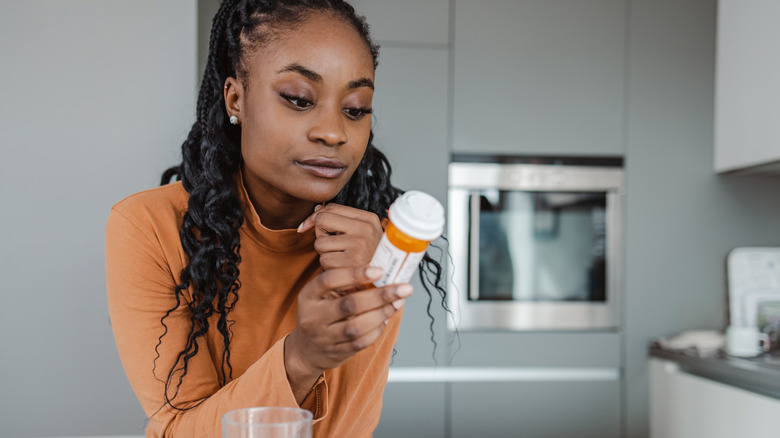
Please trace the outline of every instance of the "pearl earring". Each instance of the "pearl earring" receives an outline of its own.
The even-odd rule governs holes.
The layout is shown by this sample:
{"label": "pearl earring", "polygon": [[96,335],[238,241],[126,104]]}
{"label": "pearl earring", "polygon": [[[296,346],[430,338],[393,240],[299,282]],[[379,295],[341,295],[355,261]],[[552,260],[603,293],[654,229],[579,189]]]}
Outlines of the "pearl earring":
{"label": "pearl earring", "polygon": [[229,120],[230,120],[230,123],[234,125],[238,125],[239,123],[238,117],[234,115],[235,116],[231,116]]}

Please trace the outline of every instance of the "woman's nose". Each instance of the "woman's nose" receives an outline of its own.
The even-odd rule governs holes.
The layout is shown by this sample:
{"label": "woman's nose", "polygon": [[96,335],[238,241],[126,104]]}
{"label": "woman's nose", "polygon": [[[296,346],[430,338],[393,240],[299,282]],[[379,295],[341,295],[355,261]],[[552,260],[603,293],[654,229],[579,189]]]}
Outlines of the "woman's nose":
{"label": "woman's nose", "polygon": [[309,137],[310,141],[315,142],[322,143],[329,146],[337,146],[345,144],[348,140],[344,118],[340,108],[339,109],[321,108],[317,112],[314,122],[309,131]]}

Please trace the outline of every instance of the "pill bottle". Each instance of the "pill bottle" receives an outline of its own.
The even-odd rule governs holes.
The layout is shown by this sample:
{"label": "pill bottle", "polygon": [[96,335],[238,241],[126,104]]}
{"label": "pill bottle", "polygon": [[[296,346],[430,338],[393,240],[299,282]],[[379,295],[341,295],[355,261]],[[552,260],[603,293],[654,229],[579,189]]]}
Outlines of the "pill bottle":
{"label": "pill bottle", "polygon": [[408,283],[422,259],[429,243],[441,236],[445,222],[443,206],[437,199],[426,193],[419,191],[408,191],[395,200],[389,209],[387,222],[384,233],[369,265],[385,269],[383,277],[373,282],[373,286],[379,287],[396,283]]}

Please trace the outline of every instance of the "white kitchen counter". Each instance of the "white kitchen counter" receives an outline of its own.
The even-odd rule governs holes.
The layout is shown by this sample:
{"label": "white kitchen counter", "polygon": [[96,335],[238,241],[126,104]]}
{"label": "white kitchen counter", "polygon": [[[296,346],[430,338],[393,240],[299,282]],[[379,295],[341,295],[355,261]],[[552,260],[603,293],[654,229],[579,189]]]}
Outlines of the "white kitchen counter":
{"label": "white kitchen counter", "polygon": [[687,438],[692,437],[725,438],[745,437],[758,438],[778,438],[777,418],[780,413],[780,400],[729,385],[707,378],[687,373],[675,362],[651,357],[650,363],[651,397],[650,403],[651,438]]}

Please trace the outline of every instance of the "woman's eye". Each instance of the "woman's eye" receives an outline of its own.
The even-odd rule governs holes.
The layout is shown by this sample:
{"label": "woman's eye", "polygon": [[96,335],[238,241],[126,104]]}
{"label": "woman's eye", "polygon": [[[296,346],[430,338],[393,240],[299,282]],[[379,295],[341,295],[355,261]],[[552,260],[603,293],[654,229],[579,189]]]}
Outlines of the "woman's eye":
{"label": "woman's eye", "polygon": [[305,98],[291,95],[282,94],[282,97],[299,109],[306,109],[313,105],[313,102]]}
{"label": "woman's eye", "polygon": [[343,111],[348,117],[354,120],[358,120],[367,115],[372,113],[372,108],[347,108]]}

